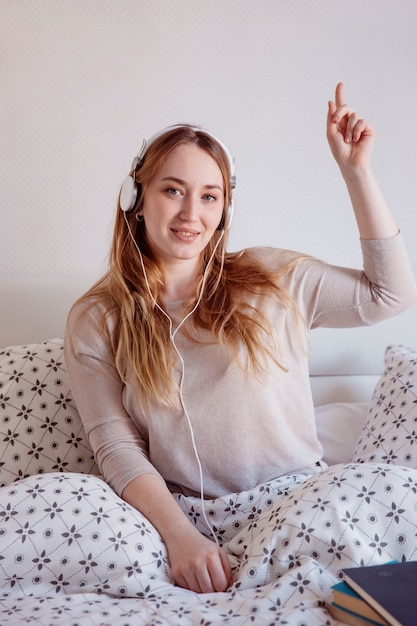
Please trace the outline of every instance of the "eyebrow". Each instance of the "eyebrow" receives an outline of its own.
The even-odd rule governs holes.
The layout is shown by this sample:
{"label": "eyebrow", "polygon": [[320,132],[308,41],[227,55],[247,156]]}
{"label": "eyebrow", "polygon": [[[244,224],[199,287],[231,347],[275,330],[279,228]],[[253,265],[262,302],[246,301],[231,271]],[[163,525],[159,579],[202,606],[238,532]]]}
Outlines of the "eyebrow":
{"label": "eyebrow", "polygon": [[[165,181],[170,181],[175,182],[182,185],[187,185],[186,181],[183,180],[179,178],[173,176],[169,176],[162,179],[160,180]],[[206,189],[219,189],[222,193],[224,188],[220,186],[215,184],[207,184],[203,186]]]}

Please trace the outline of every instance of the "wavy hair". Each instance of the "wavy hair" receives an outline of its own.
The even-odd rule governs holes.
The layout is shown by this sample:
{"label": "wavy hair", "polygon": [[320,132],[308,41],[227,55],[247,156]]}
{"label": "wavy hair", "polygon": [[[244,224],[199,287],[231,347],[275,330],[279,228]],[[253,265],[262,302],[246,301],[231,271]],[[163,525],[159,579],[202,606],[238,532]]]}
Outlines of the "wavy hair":
{"label": "wavy hair", "polygon": [[[184,315],[194,307],[201,291],[204,271],[211,256],[213,257],[206,272],[204,288],[199,305],[192,316],[192,327],[209,330],[214,339],[229,348],[242,366],[254,373],[266,369],[269,358],[281,367],[279,342],[266,316],[249,303],[250,295],[261,295],[275,299],[282,306],[292,311],[301,327],[301,320],[294,303],[287,292],[280,284],[283,277],[304,257],[298,257],[279,271],[270,271],[247,251],[226,253],[228,213],[232,198],[230,160],[217,140],[207,133],[194,127],[184,125],[169,130],[154,141],[149,147],[141,165],[135,174],[140,194],[135,207],[125,215],[118,205],[109,262],[109,271],[83,296],[82,300],[104,299],[108,303],[107,314],[111,316],[114,330],[110,339],[118,372],[122,380],[126,382],[127,372],[133,372],[143,402],[148,405],[153,402],[168,406],[178,406],[178,387],[173,376],[177,355],[170,339],[169,319],[155,305],[154,300],[165,310],[160,296],[165,280],[163,263],[155,255],[147,240],[145,223],[136,221],[136,214],[140,211],[147,187],[170,152],[180,144],[194,144],[206,151],[216,162],[221,171],[224,185],[224,211],[221,223],[203,252],[201,260],[201,278],[196,288],[195,296],[185,303],[186,309]],[[149,293],[136,244],[140,249],[152,298]],[[196,335],[188,325],[182,329],[197,342]],[[246,350],[245,364],[239,357],[242,345]],[[102,320],[105,333],[106,320]]]}

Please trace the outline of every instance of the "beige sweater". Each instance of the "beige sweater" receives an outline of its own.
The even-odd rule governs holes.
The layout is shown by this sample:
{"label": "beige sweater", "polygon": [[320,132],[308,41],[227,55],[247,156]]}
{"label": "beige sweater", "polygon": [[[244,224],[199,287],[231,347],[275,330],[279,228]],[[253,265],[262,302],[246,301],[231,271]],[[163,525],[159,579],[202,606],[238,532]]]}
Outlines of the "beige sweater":
{"label": "beige sweater", "polygon": [[[321,458],[322,448],[317,438],[313,405],[309,382],[308,356],[301,341],[293,315],[265,298],[249,297],[252,303],[266,311],[278,335],[282,350],[281,360],[288,371],[271,365],[268,372],[257,378],[247,374],[238,366],[225,348],[208,340],[203,344],[191,341],[179,330],[175,339],[185,363],[183,398],[191,423],[203,471],[205,497],[214,497],[249,489],[274,477],[305,468],[314,469]],[[123,384],[117,375],[108,336],[102,332],[105,302],[76,304],[68,320],[65,342],[65,356],[74,397],[103,477],[120,494],[131,480],[144,473],[158,473],[164,478],[171,490],[200,495],[200,477],[188,422],[183,411],[154,406],[143,411],[134,383]],[[286,277],[286,283],[305,321],[307,331],[318,326],[347,327],[372,324],[398,313],[417,300],[417,290],[400,234],[388,239],[362,242],[364,272],[329,265],[313,259],[304,260]],[[272,248],[257,248],[250,251],[270,267],[279,267],[293,258],[295,253]],[[168,311],[176,324],[182,320],[181,303],[169,305]],[[107,323],[107,333],[111,333],[111,319]],[[176,374],[180,378],[180,365]]]}

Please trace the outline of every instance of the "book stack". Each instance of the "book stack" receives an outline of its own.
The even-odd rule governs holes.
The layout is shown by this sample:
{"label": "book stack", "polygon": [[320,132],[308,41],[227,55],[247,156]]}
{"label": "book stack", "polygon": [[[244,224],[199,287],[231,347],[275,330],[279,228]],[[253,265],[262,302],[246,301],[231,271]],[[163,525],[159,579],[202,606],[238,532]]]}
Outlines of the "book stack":
{"label": "book stack", "polygon": [[387,621],[382,618],[380,614],[375,611],[369,604],[345,582],[340,582],[332,587],[333,599],[332,604],[328,606],[329,613],[336,619],[352,626],[389,626]]}
{"label": "book stack", "polygon": [[328,607],[329,613],[336,619],[344,623],[356,626],[417,626],[417,561],[401,562],[394,561],[383,565],[349,568],[343,569],[344,581],[338,583],[332,587],[333,601]]}

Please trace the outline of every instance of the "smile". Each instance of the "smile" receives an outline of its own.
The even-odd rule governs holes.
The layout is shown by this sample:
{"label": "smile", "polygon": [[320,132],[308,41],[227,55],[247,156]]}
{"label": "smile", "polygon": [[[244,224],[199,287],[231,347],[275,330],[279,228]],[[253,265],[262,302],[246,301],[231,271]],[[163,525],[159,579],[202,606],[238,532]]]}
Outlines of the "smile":
{"label": "smile", "polygon": [[195,238],[199,233],[194,231],[182,230],[176,229],[172,229],[172,230],[176,236],[187,238]]}

